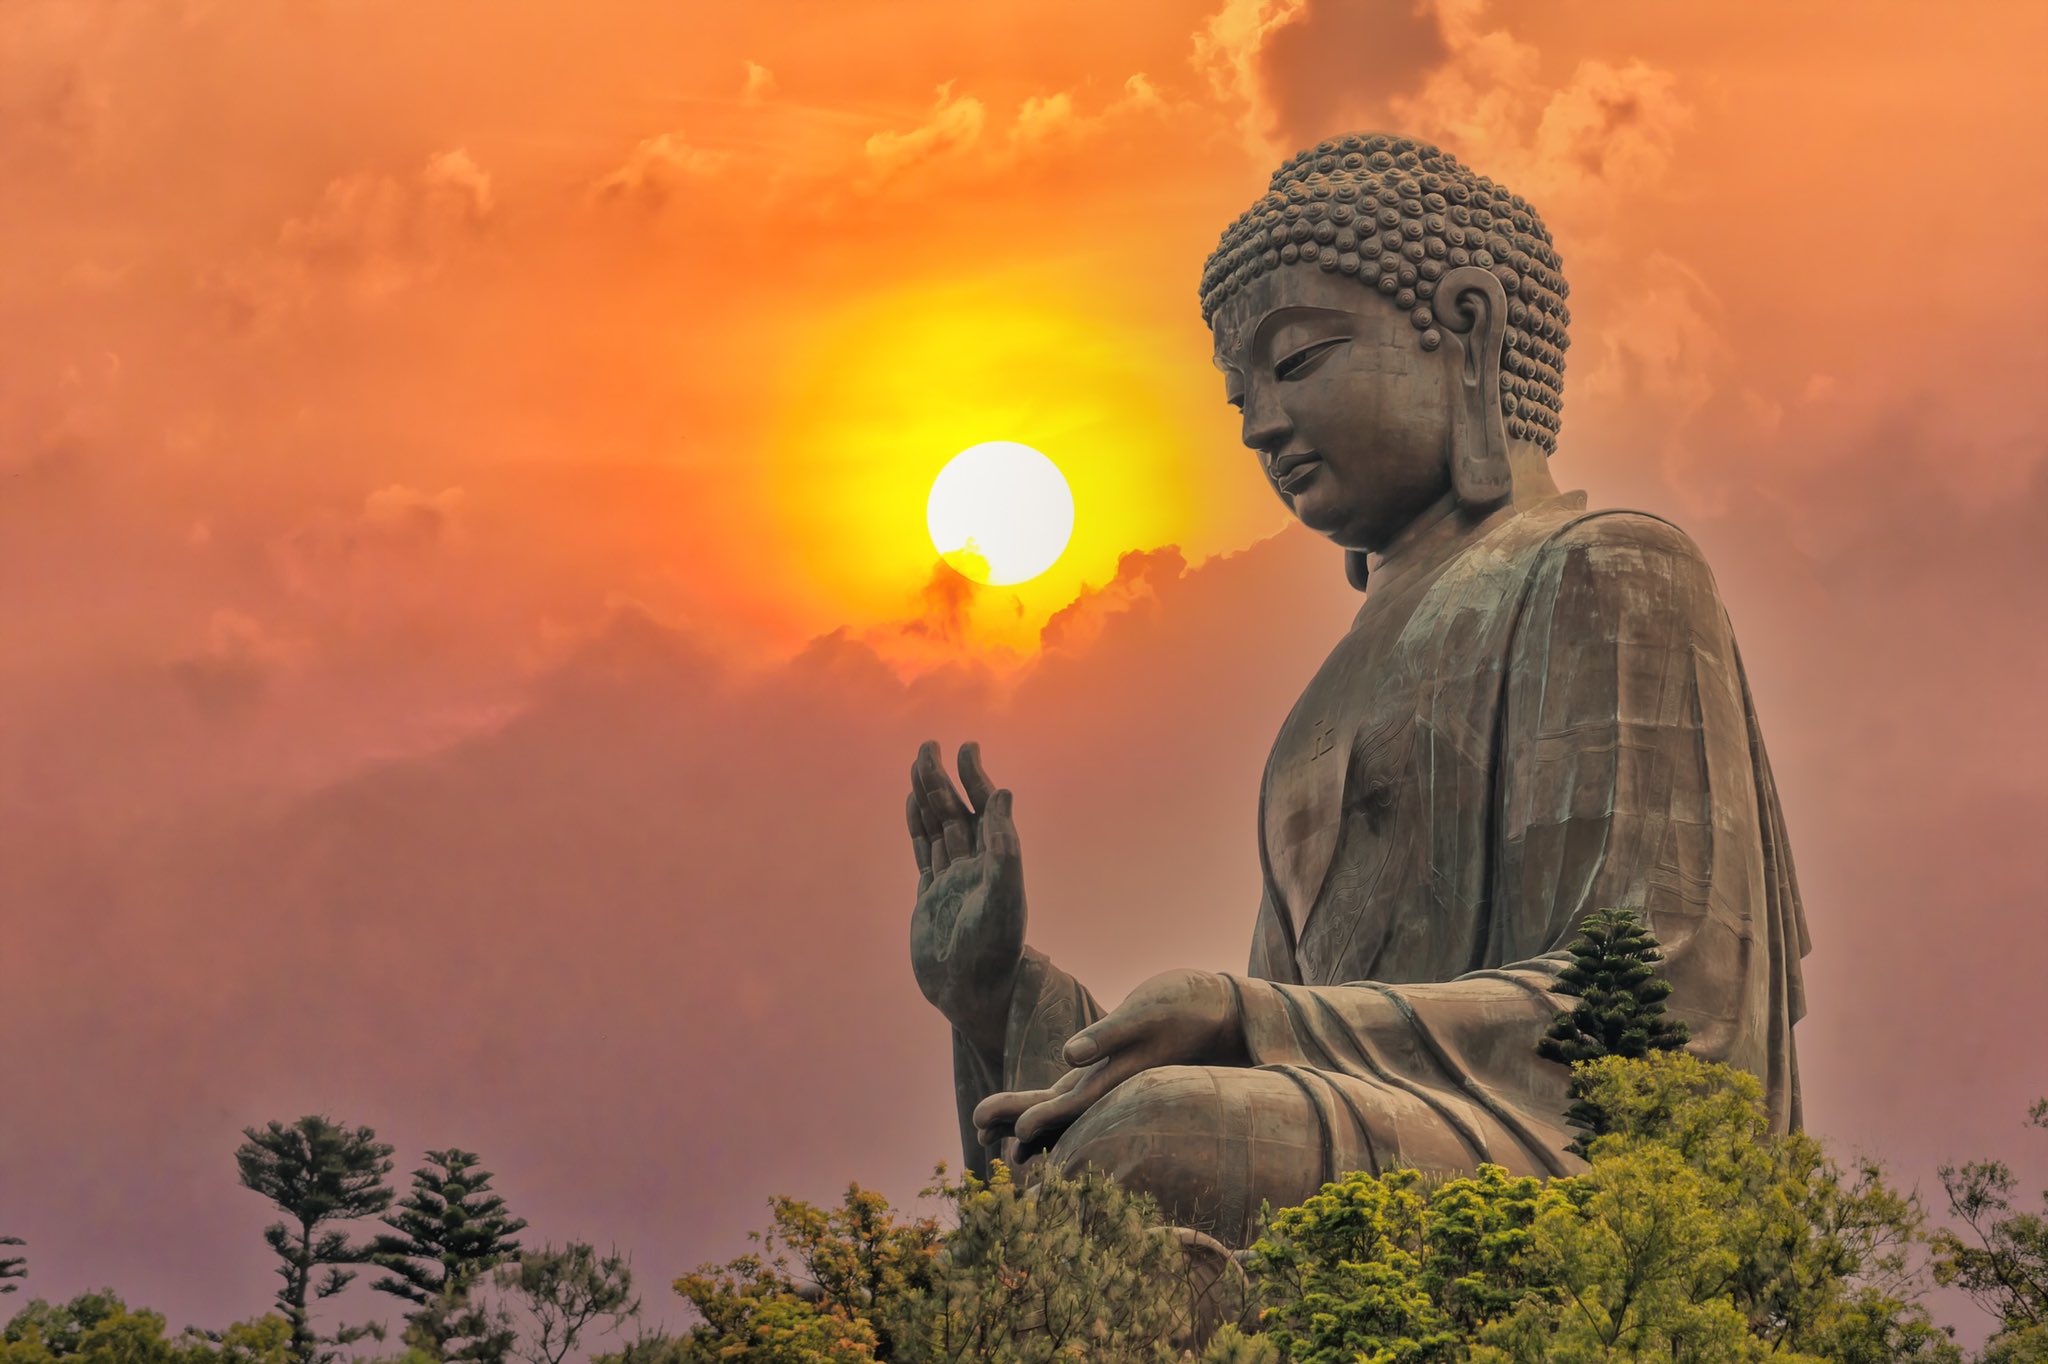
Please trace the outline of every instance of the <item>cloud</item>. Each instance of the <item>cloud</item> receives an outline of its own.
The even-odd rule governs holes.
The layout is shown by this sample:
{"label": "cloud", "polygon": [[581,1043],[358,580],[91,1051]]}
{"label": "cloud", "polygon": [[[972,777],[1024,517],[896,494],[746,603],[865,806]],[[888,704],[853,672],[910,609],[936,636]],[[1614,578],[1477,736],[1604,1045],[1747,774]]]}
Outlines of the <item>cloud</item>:
{"label": "cloud", "polygon": [[1545,82],[1540,51],[1504,27],[1487,27],[1483,0],[1438,0],[1447,54],[1414,93],[1393,95],[1388,106],[1396,127],[1437,143],[1534,202],[1553,226],[1568,221],[1575,229],[1601,229],[1617,194],[1642,195],[1662,179],[1675,157],[1678,138],[1692,123],[1693,113],[1675,73],[1637,59],[1618,64],[1596,59],[1581,60],[1563,87]]}
{"label": "cloud", "polygon": [[1186,574],[1187,561],[1177,546],[1167,546],[1155,550],[1127,552],[1120,557],[1112,580],[1100,588],[1085,588],[1075,600],[1052,615],[1041,630],[1040,641],[1043,649],[1072,651],[1084,648],[1098,637],[1114,617],[1158,600],[1161,588]]}
{"label": "cloud", "polygon": [[748,105],[757,105],[763,102],[778,89],[778,81],[774,73],[768,68],[749,59],[743,63],[745,75],[741,102]]}
{"label": "cloud", "polygon": [[362,532],[387,542],[423,546],[436,546],[444,542],[455,529],[464,498],[462,488],[446,488],[437,493],[429,494],[404,484],[393,484],[373,492],[365,498],[359,525]]}
{"label": "cloud", "polygon": [[304,642],[279,639],[247,614],[224,608],[215,612],[209,623],[206,642],[200,649],[172,661],[168,669],[182,692],[203,717],[215,721],[231,720],[246,714],[262,701],[277,671],[305,658]]}
{"label": "cloud", "polygon": [[1214,95],[1241,110],[1240,129],[1248,150],[1256,156],[1267,156],[1271,113],[1267,100],[1268,75],[1262,64],[1268,40],[1276,32],[1300,20],[1310,7],[1310,0],[1226,0],[1221,10],[1207,18],[1193,36],[1193,65],[1207,78]]}
{"label": "cloud", "polygon": [[962,155],[979,144],[987,121],[986,108],[979,99],[954,93],[954,81],[940,85],[927,121],[906,132],[878,131],[867,138],[862,149],[875,184],[883,183],[915,166],[939,158]]}
{"label": "cloud", "polygon": [[1060,92],[1052,96],[1029,96],[1020,109],[1012,134],[1020,143],[1039,144],[1075,130],[1076,120],[1071,94]]}
{"label": "cloud", "polygon": [[1105,132],[1111,123],[1128,116],[1162,110],[1167,104],[1145,73],[1136,73],[1125,80],[1121,95],[1091,114],[1081,109],[1070,91],[1026,97],[1010,129],[1010,145],[1017,154],[1028,155],[1061,144],[1071,146]]}
{"label": "cloud", "polygon": [[888,130],[873,133],[863,145],[864,187],[870,192],[954,176],[970,177],[1005,172],[1027,158],[1070,153],[1123,119],[1158,112],[1167,105],[1150,79],[1142,71],[1125,79],[1118,95],[1090,111],[1071,90],[1026,95],[1008,122],[993,117],[981,98],[955,93],[953,81],[939,88],[937,101],[923,124],[907,132]]}
{"label": "cloud", "polygon": [[1256,58],[1256,96],[1247,113],[1271,155],[1287,154],[1341,131],[1384,126],[1393,101],[1421,84],[1451,53],[1433,4],[1420,0],[1308,0],[1290,21],[1267,30]]}
{"label": "cloud", "polygon": [[7,93],[0,96],[0,163],[22,170],[68,171],[84,163],[99,150],[104,140],[110,99],[107,89],[76,64],[21,70],[21,64],[0,60],[0,76],[14,77],[0,83]]}
{"label": "cloud", "polygon": [[[18,893],[0,991],[47,1024],[53,1044],[23,1054],[16,1082],[37,1089],[86,1068],[156,1121],[117,1124],[100,1101],[48,1106],[11,1136],[10,1159],[40,1176],[9,1211],[43,1249],[53,1292],[75,1270],[212,1321],[231,1317],[237,1276],[216,1271],[173,1291],[141,1251],[178,1227],[198,1264],[228,1265],[254,1232],[233,1218],[195,1216],[240,1125],[316,1108],[338,1109],[410,1151],[458,1140],[486,1152],[517,1209],[550,1235],[614,1236],[643,1263],[674,1268],[733,1251],[771,1190],[823,1195],[853,1176],[907,1197],[954,1141],[944,1031],[909,982],[902,938],[913,872],[900,820],[908,765],[919,739],[981,736],[998,779],[1015,786],[1032,868],[1035,937],[1111,997],[1171,959],[1237,964],[1255,903],[1256,860],[1244,821],[1269,727],[1344,618],[1342,576],[1324,547],[1293,538],[1158,580],[1158,612],[1106,612],[1094,641],[1016,683],[959,667],[907,681],[868,644],[835,631],[773,668],[726,668],[693,634],[623,605],[539,680],[522,707],[455,744],[260,802],[185,781],[145,834],[86,852],[92,824],[0,822],[0,849]],[[182,680],[224,716],[261,701],[270,645],[252,621],[223,614]],[[1267,607],[1281,593],[1328,625],[1303,652],[1299,619]],[[92,765],[102,738],[90,727],[67,734],[69,765]],[[0,809],[16,809],[13,766],[0,781]],[[1240,830],[1190,847],[1185,828]],[[114,1170],[137,1196],[101,1197]]]}
{"label": "cloud", "polygon": [[1693,110],[1679,97],[1677,75],[1636,60],[1620,66],[1591,60],[1580,63],[1569,85],[1552,96],[1543,109],[1531,146],[1533,168],[1543,192],[1580,197],[1622,185],[1636,192],[1661,180],[1673,161],[1677,139],[1693,123]]}
{"label": "cloud", "polygon": [[459,542],[464,490],[454,486],[430,494],[401,483],[370,492],[354,510],[326,509],[274,540],[271,553],[283,581],[295,594],[316,600],[363,605],[373,598],[431,595],[420,575],[431,557]]}
{"label": "cloud", "polygon": [[1664,175],[1693,116],[1673,72],[1640,61],[1581,60],[1562,87],[1546,81],[1541,51],[1504,26],[1489,23],[1485,0],[1230,0],[1197,30],[1194,60],[1219,96],[1237,108],[1247,149],[1269,160],[1346,129],[1388,127],[1438,144],[1537,203],[1545,211],[1595,219],[1619,190],[1638,195]]}
{"label": "cloud", "polygon": [[594,183],[591,196],[600,203],[627,205],[650,211],[659,211],[685,186],[712,178],[731,162],[731,153],[693,144],[679,130],[657,134],[638,143],[622,165]]}
{"label": "cloud", "polygon": [[417,173],[404,179],[368,171],[330,180],[311,211],[285,221],[272,248],[213,275],[208,281],[235,323],[262,328],[331,296],[358,308],[374,308],[436,277],[489,226],[496,206],[490,176],[463,148],[432,154]]}

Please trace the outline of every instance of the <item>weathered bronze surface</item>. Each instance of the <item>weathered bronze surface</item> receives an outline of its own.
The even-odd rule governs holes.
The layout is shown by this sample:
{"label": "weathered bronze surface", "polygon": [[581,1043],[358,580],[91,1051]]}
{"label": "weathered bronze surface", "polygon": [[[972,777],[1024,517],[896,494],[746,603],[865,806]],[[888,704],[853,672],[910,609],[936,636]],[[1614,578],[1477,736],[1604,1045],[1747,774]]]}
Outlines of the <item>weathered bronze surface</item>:
{"label": "weathered bronze surface", "polygon": [[1264,774],[1258,841],[1265,886],[1245,975],[1176,969],[1150,979],[1107,1015],[1081,984],[1026,944],[1021,858],[1007,792],[995,788],[969,744],[956,787],[929,743],[915,760],[907,815],[920,873],[911,937],[918,984],[955,1027],[955,1086],[969,1164],[1049,1148],[1056,1162],[1091,1162],[1154,1194],[1177,1221],[1241,1245],[1262,1203],[1295,1204],[1343,1171],[1402,1165],[1460,1171],[1488,1161],[1537,1175],[1568,1171],[1565,1069],[1536,1058],[1536,1038],[1568,999],[1551,992],[1579,918],[1601,906],[1640,909],[1664,946],[1673,1012],[1690,1024],[1693,1052],[1758,1074],[1780,1129],[1799,1122],[1792,1026],[1803,1012],[1800,960],[1808,944],[1775,789],[1729,622],[1701,553],[1682,532],[1653,514],[1588,510],[1551,480],[1568,313],[1549,235],[1528,205],[1424,143],[1378,135],[1333,139],[1283,165],[1269,194],[1227,231],[1203,281],[1217,364],[1266,479],[1297,518],[1341,547],[1364,605],[1281,726]]}

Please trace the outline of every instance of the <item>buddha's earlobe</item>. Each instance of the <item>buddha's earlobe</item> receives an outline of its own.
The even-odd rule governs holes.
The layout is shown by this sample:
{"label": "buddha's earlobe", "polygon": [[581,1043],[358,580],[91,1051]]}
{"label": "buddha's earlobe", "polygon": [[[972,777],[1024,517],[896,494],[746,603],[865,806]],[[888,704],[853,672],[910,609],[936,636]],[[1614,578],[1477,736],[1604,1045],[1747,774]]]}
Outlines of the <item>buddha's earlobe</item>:
{"label": "buddha's earlobe", "polygon": [[1356,549],[1347,549],[1344,554],[1344,558],[1347,580],[1354,589],[1363,592],[1368,589],[1369,569],[1369,557],[1367,551]]}
{"label": "buddha's earlobe", "polygon": [[1505,341],[1507,302],[1502,284],[1488,269],[1465,265],[1444,273],[1433,294],[1434,325],[1451,340],[1460,361],[1450,395],[1452,483],[1459,501],[1469,507],[1488,507],[1505,499],[1513,489],[1500,392],[1500,365]]}

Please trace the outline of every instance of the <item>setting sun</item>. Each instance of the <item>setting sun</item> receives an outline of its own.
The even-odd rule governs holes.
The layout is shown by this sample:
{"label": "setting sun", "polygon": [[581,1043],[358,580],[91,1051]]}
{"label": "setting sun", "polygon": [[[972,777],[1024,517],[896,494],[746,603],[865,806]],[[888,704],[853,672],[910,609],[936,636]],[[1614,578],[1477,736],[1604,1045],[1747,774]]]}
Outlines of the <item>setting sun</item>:
{"label": "setting sun", "polygon": [[1052,460],[1032,447],[1011,440],[976,444],[953,457],[935,479],[927,502],[927,526],[934,547],[949,566],[974,581],[992,585],[1018,584],[1041,575],[1059,559],[1071,537],[1075,516],[1073,497],[1067,481]]}

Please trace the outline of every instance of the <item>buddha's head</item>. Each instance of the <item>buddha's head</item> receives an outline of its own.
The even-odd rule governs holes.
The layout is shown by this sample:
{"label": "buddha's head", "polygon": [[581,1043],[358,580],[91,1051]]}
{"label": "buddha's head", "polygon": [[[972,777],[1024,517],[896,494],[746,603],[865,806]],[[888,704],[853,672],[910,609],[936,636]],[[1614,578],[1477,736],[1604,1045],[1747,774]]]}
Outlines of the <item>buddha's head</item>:
{"label": "buddha's head", "polygon": [[1363,552],[1381,551],[1428,509],[1453,501],[1470,512],[1487,510],[1511,494],[1515,468],[1538,468],[1555,448],[1567,323],[1566,288],[1548,232],[1529,204],[1429,144],[1391,135],[1360,134],[1331,139],[1293,158],[1274,173],[1268,193],[1226,230],[1203,275],[1201,301],[1230,399],[1243,412],[1243,437],[1284,502],[1303,523],[1353,552],[1361,577]]}

